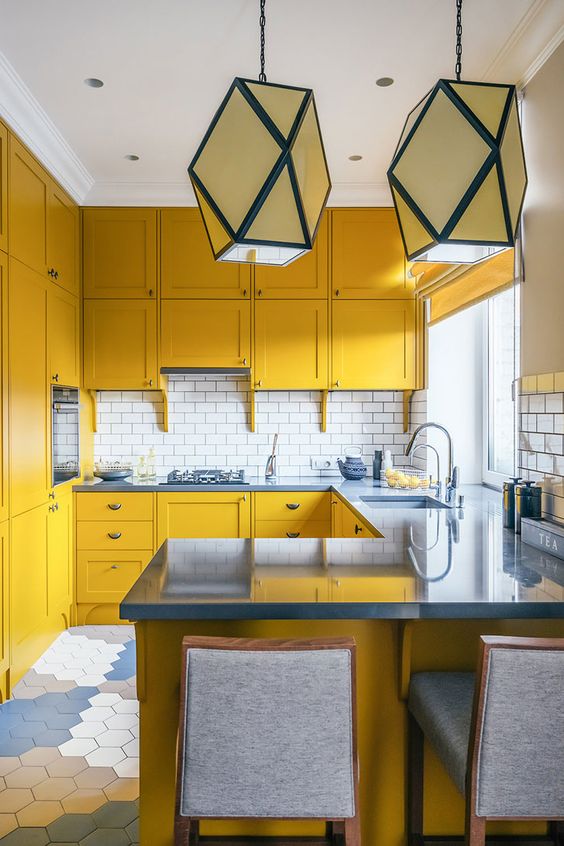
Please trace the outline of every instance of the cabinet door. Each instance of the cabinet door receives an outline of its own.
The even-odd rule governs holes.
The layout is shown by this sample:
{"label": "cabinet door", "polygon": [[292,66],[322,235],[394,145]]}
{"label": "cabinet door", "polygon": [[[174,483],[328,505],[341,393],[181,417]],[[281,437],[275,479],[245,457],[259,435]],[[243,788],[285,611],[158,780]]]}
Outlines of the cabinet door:
{"label": "cabinet door", "polygon": [[47,290],[45,281],[37,274],[19,262],[11,259],[9,270],[9,383],[10,397],[9,412],[10,502],[11,514],[18,514],[47,501],[49,480],[50,450],[46,347]]}
{"label": "cabinet door", "polygon": [[47,310],[48,328],[47,335],[49,376],[51,383],[71,387],[79,387],[79,306],[77,298],[70,294],[53,286],[48,292]]}
{"label": "cabinet door", "polygon": [[8,409],[9,405],[8,398],[8,260],[6,255],[0,252],[0,521],[7,519],[9,515],[8,506]]}
{"label": "cabinet door", "polygon": [[8,131],[6,126],[0,122],[0,250],[8,252]]}
{"label": "cabinet door", "polygon": [[157,213],[156,209],[111,208],[107,209],[85,209],[83,220],[83,239],[84,297],[155,298],[157,293]]}
{"label": "cabinet door", "polygon": [[323,602],[329,600],[329,585],[326,577],[315,577],[279,578],[259,575],[254,580],[253,599],[258,602]]}
{"label": "cabinet door", "polygon": [[47,255],[48,273],[55,282],[71,294],[78,295],[79,291],[78,255],[79,248],[78,233],[78,207],[55,182],[51,180],[48,200],[47,233]]}
{"label": "cabinet door", "polygon": [[161,307],[161,367],[224,367],[233,368],[250,366],[250,303],[225,300],[194,300],[190,301],[162,300]]}
{"label": "cabinet door", "polygon": [[308,299],[323,298],[327,296],[328,280],[328,213],[325,212],[320,225],[314,246],[312,250],[286,267],[265,266],[257,265],[255,269],[255,297],[266,299]]}
{"label": "cabinet door", "polygon": [[120,550],[110,552],[89,550],[77,552],[77,602],[82,603],[120,603],[141,574],[151,559],[153,554],[151,550],[124,551]]}
{"label": "cabinet door", "polygon": [[413,297],[414,280],[407,278],[404,250],[394,208],[371,209],[336,209],[331,212],[332,240],[332,297],[360,299],[366,298],[395,299]]}
{"label": "cabinet door", "polygon": [[250,538],[250,494],[241,492],[225,493],[207,493],[189,492],[185,494],[177,493],[157,494],[157,508],[158,520],[157,529],[159,546],[168,538]]}
{"label": "cabinet door", "polygon": [[410,389],[415,387],[415,301],[388,301],[367,300],[363,301],[333,301],[332,342],[332,369],[331,388],[366,390]]}
{"label": "cabinet door", "polygon": [[46,232],[47,207],[49,188],[49,177],[40,165],[18,140],[10,135],[9,196],[9,219],[10,223],[9,246],[10,255],[18,259],[45,277],[47,269],[47,255]]}
{"label": "cabinet door", "polygon": [[255,303],[255,341],[254,362],[255,387],[265,389],[323,389],[328,387],[327,322],[327,305],[325,301],[302,300],[298,301],[263,301]]}
{"label": "cabinet door", "polygon": [[258,520],[255,524],[255,537],[260,538],[287,538],[291,539],[304,538],[326,538],[331,536],[331,526],[329,521],[322,521],[294,519],[290,519],[286,521],[276,520]]}
{"label": "cabinet door", "polygon": [[72,568],[73,560],[72,537],[72,494],[68,494],[50,503],[47,524],[47,556],[48,560],[47,611],[48,616],[52,616],[62,613],[68,613],[68,608],[72,600]]}
{"label": "cabinet door", "polygon": [[215,262],[199,208],[183,208],[181,209],[162,209],[161,215],[161,295],[165,298],[250,298],[251,290],[251,274],[250,265],[222,262]]}
{"label": "cabinet door", "polygon": [[9,668],[10,658],[9,635],[9,596],[8,589],[9,581],[8,577],[9,561],[9,522],[5,521],[0,524],[0,673],[5,672]]}
{"label": "cabinet door", "polygon": [[145,389],[157,386],[157,336],[156,303],[148,300],[101,300],[84,300],[84,386],[91,389]]}
{"label": "cabinet door", "polygon": [[384,537],[381,533],[375,530],[373,531],[361,520],[347,506],[343,505],[342,514],[341,533],[341,537],[350,538],[358,538],[362,539],[380,537]]}
{"label": "cabinet door", "polygon": [[338,602],[400,602],[413,601],[414,595],[414,578],[407,576],[382,576],[366,577],[332,577],[331,582],[331,601]]}
{"label": "cabinet door", "polygon": [[17,679],[43,651],[42,637],[47,626],[48,588],[47,526],[50,515],[47,504],[42,504],[11,519],[10,580],[10,635],[12,659],[12,668]]}

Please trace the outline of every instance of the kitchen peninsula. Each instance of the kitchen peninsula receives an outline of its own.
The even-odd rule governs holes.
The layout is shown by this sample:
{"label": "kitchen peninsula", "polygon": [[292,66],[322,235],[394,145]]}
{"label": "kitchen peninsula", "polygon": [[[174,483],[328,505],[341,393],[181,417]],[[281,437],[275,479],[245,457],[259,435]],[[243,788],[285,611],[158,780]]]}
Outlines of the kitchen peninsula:
{"label": "kitchen peninsula", "polygon": [[[404,770],[406,724],[405,697],[411,672],[426,669],[473,669],[480,633],[564,636],[564,563],[521,543],[518,537],[503,528],[498,496],[481,488],[462,489],[468,506],[463,509],[439,507],[431,500],[406,496],[399,503],[397,492],[379,492],[379,501],[371,501],[377,490],[363,483],[326,484],[377,536],[367,540],[335,538],[174,539],[165,541],[121,604],[121,617],[136,620],[141,733],[141,844],[171,846],[174,798],[175,756],[181,638],[187,634],[258,637],[354,636],[358,649],[358,713],[362,834],[365,845],[399,846],[403,842]],[[426,830],[462,832],[463,802],[429,749],[427,753]],[[261,824],[216,822],[202,826],[202,832],[242,834],[252,832],[320,834],[317,823],[271,822]]]}

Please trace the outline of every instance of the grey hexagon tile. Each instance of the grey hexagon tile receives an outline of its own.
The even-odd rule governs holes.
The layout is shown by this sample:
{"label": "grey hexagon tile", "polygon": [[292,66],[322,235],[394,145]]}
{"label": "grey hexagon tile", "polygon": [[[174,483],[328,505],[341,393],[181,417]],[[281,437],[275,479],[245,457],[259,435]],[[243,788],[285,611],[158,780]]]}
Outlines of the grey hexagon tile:
{"label": "grey hexagon tile", "polygon": [[99,828],[124,828],[138,818],[138,808],[136,802],[130,802],[110,801],[93,814],[94,821]]}
{"label": "grey hexagon tile", "polygon": [[64,757],[71,757],[80,756],[84,757],[97,748],[97,742],[92,738],[72,738],[58,747],[60,754]]}
{"label": "grey hexagon tile", "polygon": [[125,754],[129,757],[139,757],[139,739],[137,738],[132,740],[128,743],[123,746],[122,748]]}
{"label": "grey hexagon tile", "polygon": [[133,741],[133,735],[127,730],[113,730],[109,729],[97,736],[96,741],[100,747],[123,747],[128,743]]}
{"label": "grey hexagon tile", "polygon": [[99,828],[81,841],[81,846],[130,846],[130,840],[124,829],[105,829]]}
{"label": "grey hexagon tile", "polygon": [[47,846],[49,839],[46,829],[42,827],[40,828],[20,828],[16,829],[7,835],[2,839],[2,846]]}
{"label": "grey hexagon tile", "polygon": [[91,706],[98,707],[114,707],[122,701],[118,693],[100,693],[89,699]]}
{"label": "grey hexagon tile", "polygon": [[97,828],[93,818],[90,814],[65,814],[47,827],[49,838],[53,841],[69,842],[76,841],[81,841]]}
{"label": "grey hexagon tile", "polygon": [[138,719],[136,715],[132,714],[118,714],[112,713],[112,716],[103,720],[108,728],[113,730],[129,729],[138,723]]}
{"label": "grey hexagon tile", "polygon": [[85,756],[89,766],[104,766],[114,767],[126,758],[126,757],[121,747],[109,747],[101,748],[99,747]]}
{"label": "grey hexagon tile", "polygon": [[119,701],[114,704],[113,708],[116,713],[126,713],[130,714],[132,713],[137,714],[139,709],[139,705],[138,701],[125,700],[120,697]]}
{"label": "grey hexagon tile", "polygon": [[85,722],[89,721],[96,722],[105,722],[110,718],[115,717],[115,713],[112,708],[106,707],[90,707],[80,712],[81,719]]}

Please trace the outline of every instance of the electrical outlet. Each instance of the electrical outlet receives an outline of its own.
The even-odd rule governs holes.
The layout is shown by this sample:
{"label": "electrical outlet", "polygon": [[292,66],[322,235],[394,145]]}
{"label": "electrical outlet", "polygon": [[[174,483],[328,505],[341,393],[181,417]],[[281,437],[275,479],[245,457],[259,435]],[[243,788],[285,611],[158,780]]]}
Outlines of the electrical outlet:
{"label": "electrical outlet", "polygon": [[324,471],[333,470],[338,471],[337,457],[325,456],[311,456],[311,468],[318,470],[326,470]]}

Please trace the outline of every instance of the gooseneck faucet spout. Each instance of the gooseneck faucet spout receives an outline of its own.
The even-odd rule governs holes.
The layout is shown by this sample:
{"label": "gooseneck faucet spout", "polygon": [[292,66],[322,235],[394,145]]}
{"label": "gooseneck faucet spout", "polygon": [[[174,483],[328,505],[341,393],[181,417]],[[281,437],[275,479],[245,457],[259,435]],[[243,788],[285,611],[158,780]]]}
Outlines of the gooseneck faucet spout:
{"label": "gooseneck faucet spout", "polygon": [[449,503],[453,501],[456,489],[459,483],[459,468],[453,466],[453,452],[452,439],[447,429],[443,426],[435,422],[429,421],[418,426],[411,437],[405,449],[405,455],[409,457],[413,451],[415,443],[421,432],[428,428],[434,428],[439,430],[446,436],[448,444],[448,474],[445,481],[445,500]]}

